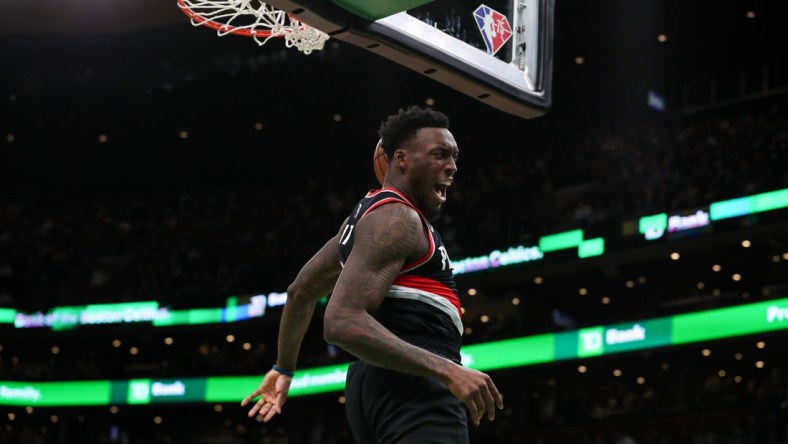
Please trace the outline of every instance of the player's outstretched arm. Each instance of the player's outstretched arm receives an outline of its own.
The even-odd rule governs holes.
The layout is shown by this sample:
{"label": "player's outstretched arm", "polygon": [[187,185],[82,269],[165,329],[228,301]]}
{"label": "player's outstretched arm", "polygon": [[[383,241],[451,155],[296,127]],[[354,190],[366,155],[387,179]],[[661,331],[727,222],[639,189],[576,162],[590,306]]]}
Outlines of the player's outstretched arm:
{"label": "player's outstretched arm", "polygon": [[281,408],[286,400],[292,377],[284,373],[295,370],[300,346],[312,317],[316,303],[321,298],[331,292],[341,270],[338,252],[339,234],[325,244],[302,268],[294,281],[287,289],[288,298],[283,311],[279,326],[277,367],[282,370],[270,370],[265,376],[260,386],[242,401],[241,405],[244,406],[253,401],[257,396],[261,397],[248,412],[248,416],[262,415],[265,422],[269,421],[274,415],[281,412]]}
{"label": "player's outstretched arm", "polygon": [[356,224],[353,250],[335,287],[324,317],[324,335],[326,340],[339,346],[370,364],[410,374],[434,378],[444,382],[453,394],[467,406],[473,421],[477,424],[484,415],[492,420],[495,415],[495,408],[503,408],[501,395],[488,375],[456,364],[449,360],[403,341],[384,327],[370,315],[380,305],[398,273],[406,262],[421,257],[427,249],[425,232],[419,216],[413,209],[401,204],[388,204],[366,215]]}

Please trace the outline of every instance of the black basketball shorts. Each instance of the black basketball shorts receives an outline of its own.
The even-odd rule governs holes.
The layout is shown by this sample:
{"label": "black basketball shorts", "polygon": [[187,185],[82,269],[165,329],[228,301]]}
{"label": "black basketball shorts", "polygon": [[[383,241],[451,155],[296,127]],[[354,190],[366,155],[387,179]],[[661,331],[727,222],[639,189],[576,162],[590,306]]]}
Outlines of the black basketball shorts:
{"label": "black basketball shorts", "polygon": [[361,361],[350,364],[345,391],[347,417],[357,444],[467,444],[469,441],[467,420],[464,405],[452,395],[445,384],[433,379],[413,376],[371,365]]}

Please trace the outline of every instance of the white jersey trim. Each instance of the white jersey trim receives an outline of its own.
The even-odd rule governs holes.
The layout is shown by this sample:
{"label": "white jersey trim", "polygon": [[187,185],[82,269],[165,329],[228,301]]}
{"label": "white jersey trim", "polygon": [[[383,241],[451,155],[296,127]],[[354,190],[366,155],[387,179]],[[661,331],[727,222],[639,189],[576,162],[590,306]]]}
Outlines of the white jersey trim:
{"label": "white jersey trim", "polygon": [[386,297],[415,300],[426,303],[442,311],[448,315],[457,329],[459,334],[462,336],[464,330],[463,325],[456,307],[445,298],[430,292],[414,288],[397,285],[392,285],[386,296]]}

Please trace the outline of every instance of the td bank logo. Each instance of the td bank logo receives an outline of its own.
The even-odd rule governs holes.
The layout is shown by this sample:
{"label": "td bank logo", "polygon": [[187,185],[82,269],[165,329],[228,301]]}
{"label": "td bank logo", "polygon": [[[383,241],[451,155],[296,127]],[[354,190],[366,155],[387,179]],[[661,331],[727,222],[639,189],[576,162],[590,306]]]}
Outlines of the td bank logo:
{"label": "td bank logo", "polygon": [[150,402],[151,394],[150,388],[151,386],[151,379],[138,379],[136,380],[130,380],[128,390],[128,404],[146,404]]}
{"label": "td bank logo", "polygon": [[595,356],[603,354],[604,350],[604,327],[592,327],[594,328],[580,329],[578,332],[578,357]]}

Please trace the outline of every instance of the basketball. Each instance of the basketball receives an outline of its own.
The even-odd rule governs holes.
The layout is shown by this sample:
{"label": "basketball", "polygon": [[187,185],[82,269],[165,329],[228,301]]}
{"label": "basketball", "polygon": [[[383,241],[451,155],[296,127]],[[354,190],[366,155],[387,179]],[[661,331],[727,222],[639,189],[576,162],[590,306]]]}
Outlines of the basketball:
{"label": "basketball", "polygon": [[382,139],[381,139],[376,146],[373,158],[373,165],[375,174],[377,179],[381,185],[383,185],[388,166],[388,160],[387,155],[385,151],[381,145]]}

